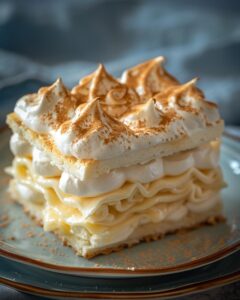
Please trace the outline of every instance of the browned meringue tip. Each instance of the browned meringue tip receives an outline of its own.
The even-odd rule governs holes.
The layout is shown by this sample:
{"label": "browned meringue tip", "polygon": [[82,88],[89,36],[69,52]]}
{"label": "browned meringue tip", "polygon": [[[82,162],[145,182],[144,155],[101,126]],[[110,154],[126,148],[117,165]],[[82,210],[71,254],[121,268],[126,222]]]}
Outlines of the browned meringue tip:
{"label": "browned meringue tip", "polygon": [[162,64],[166,61],[165,57],[161,56],[157,56],[159,57],[152,58],[144,62],[133,66],[128,69],[126,69],[124,73],[128,73],[138,69],[146,68],[147,69],[151,69],[157,65],[162,66]]}
{"label": "browned meringue tip", "polygon": [[200,78],[198,77],[196,77],[192,79],[185,83],[184,85],[195,86],[197,82]]}
{"label": "browned meringue tip", "polygon": [[58,77],[54,83],[53,84],[65,85],[64,84],[62,78],[63,77]]}
{"label": "browned meringue tip", "polygon": [[166,62],[166,58],[163,56],[159,56],[154,58],[148,60],[148,61],[145,62],[147,63],[151,63],[151,62],[160,64],[161,65]]}
{"label": "browned meringue tip", "polygon": [[182,84],[175,87],[176,91],[181,92],[187,91],[187,90],[192,88],[197,86],[196,85],[196,84],[199,79],[199,78],[196,77],[191,80],[187,82]]}
{"label": "browned meringue tip", "polygon": [[43,87],[41,87],[38,91],[38,93],[42,94],[43,93],[45,94],[53,92],[63,92],[63,91],[67,92],[68,90],[66,86],[65,86],[61,77],[58,77],[53,83],[47,86]]}
{"label": "browned meringue tip", "polygon": [[120,81],[119,83],[118,80],[107,71],[105,66],[103,64],[99,64],[99,65],[95,72],[93,73],[92,74],[92,78],[97,80],[98,81],[102,79],[104,77],[106,77],[110,79],[120,85]]}
{"label": "browned meringue tip", "polygon": [[150,64],[160,64],[160,65],[164,63],[166,60],[164,56],[156,56],[158,57],[151,58],[140,64],[138,64],[132,67],[135,68],[133,67],[138,67]]}
{"label": "browned meringue tip", "polygon": [[[155,59],[156,60],[160,62],[165,62],[166,61],[166,58],[164,56],[157,56]],[[153,59],[154,59],[154,58]]]}
{"label": "browned meringue tip", "polygon": [[[81,104],[77,107],[76,112],[79,111],[79,115],[77,119],[79,120],[80,119],[90,116],[94,117],[94,119],[102,119],[100,118],[105,117],[107,118],[112,120],[110,121],[118,121],[114,119],[104,110],[102,100],[100,97],[95,97],[95,98],[83,105],[84,104]],[[91,121],[94,122],[94,120]]]}
{"label": "browned meringue tip", "polygon": [[98,66],[95,72],[97,73],[101,73],[102,72],[107,73],[106,69],[104,65],[105,64],[100,63],[99,65],[98,63]]}

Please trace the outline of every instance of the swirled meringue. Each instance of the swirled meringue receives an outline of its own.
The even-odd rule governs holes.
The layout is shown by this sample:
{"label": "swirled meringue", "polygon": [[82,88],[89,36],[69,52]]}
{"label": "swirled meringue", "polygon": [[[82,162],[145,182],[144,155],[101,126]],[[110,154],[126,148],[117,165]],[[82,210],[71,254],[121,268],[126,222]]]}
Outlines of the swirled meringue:
{"label": "swirled meringue", "polygon": [[72,92],[82,103],[91,101],[99,97],[106,112],[115,117],[119,117],[120,116],[127,111],[130,106],[140,103],[140,99],[138,95],[135,90],[120,82],[108,73],[102,64],[100,64],[97,70],[93,73],[87,76],[80,81],[78,85],[73,88]]}
{"label": "swirled meringue", "polygon": [[152,128],[157,127],[161,124],[163,112],[158,108],[158,104],[156,102],[153,98],[149,99],[146,103],[135,106],[133,110],[123,116],[122,120],[124,124],[128,125],[131,128],[142,128],[140,127],[148,128]]}
{"label": "swirled meringue", "polygon": [[180,83],[164,69],[162,65],[164,61],[164,57],[160,56],[155,58],[154,58],[127,70],[123,73],[121,78],[121,82],[135,89],[142,99],[146,101],[151,97],[158,93],[163,91],[170,86],[174,86]]}

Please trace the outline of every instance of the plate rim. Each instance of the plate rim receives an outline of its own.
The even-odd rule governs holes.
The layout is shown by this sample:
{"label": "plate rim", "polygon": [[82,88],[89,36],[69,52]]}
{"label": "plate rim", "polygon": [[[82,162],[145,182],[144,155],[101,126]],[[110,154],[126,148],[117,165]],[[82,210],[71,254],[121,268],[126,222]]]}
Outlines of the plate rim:
{"label": "plate rim", "polygon": [[240,281],[240,270],[232,273],[208,280],[203,281],[169,290],[152,292],[134,292],[130,293],[126,292],[119,293],[113,292],[106,293],[104,292],[98,293],[94,293],[71,291],[66,291],[52,290],[33,285],[22,283],[8,279],[4,278],[0,276],[0,284],[13,288],[16,290],[35,295],[46,297],[61,297],[61,299],[77,299],[87,297],[87,299],[158,299],[162,298],[166,299],[174,297],[184,296],[208,290],[229,284]]}
{"label": "plate rim", "polygon": [[57,265],[49,263],[36,259],[23,256],[19,254],[14,253],[1,248],[1,244],[5,244],[0,241],[0,256],[7,258],[11,260],[26,264],[46,270],[54,272],[59,272],[63,274],[83,275],[90,275],[115,276],[119,275],[132,277],[135,276],[154,276],[181,272],[194,269],[215,262],[232,254],[240,249],[240,241],[228,247],[224,248],[219,251],[209,255],[196,260],[170,267],[166,267],[158,269],[139,269],[103,268],[74,267]]}
{"label": "plate rim", "polygon": [[[40,259],[32,258],[6,250],[3,247],[5,243],[2,241],[0,241],[0,255],[7,258],[11,260],[20,262],[24,264],[29,264],[36,267],[54,272],[60,272],[64,274],[71,274],[78,275],[82,274],[86,275],[111,276],[123,276],[123,275],[131,277],[136,276],[149,276],[160,275],[185,271],[203,266],[211,263],[221,259],[227,256],[240,249],[240,241],[239,241],[218,251],[204,257],[174,266],[158,268],[150,269],[140,269],[132,268],[128,269],[118,268],[109,268],[105,267],[101,268],[90,267],[75,267],[58,265],[42,261]],[[240,138],[227,132],[223,132],[223,136],[230,140],[235,141],[239,145]],[[1,134],[9,130],[8,126],[6,125],[0,127],[0,134]]]}

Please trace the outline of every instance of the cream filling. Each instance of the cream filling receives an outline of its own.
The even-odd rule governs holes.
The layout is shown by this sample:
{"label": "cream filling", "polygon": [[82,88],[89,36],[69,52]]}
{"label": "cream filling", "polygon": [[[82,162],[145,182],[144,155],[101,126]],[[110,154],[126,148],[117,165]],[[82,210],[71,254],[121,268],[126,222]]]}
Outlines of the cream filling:
{"label": "cream filling", "polygon": [[12,153],[16,156],[22,157],[28,156],[32,156],[32,146],[22,137],[19,134],[15,133],[11,136],[10,141],[10,149]]}
{"label": "cream filling", "polygon": [[219,142],[211,142],[213,143],[199,147],[195,149],[172,155],[171,156],[157,159],[149,163],[141,165],[136,165],[114,170],[108,174],[105,174],[99,177],[82,181],[77,177],[66,172],[62,173],[59,184],[60,189],[66,193],[84,197],[92,197],[112,191],[122,186],[127,182],[136,182],[144,184],[149,183],[165,176],[175,176],[185,172],[191,168],[208,169],[212,169],[218,167],[219,155]]}
{"label": "cream filling", "polygon": [[[46,190],[44,190],[44,196],[47,200],[47,202],[43,208],[43,219],[44,229],[47,231],[52,231],[57,230],[67,235],[73,235],[78,238],[79,247],[96,248],[108,246],[125,240],[139,227],[145,224],[153,223],[157,223],[165,221],[172,222],[181,222],[182,219],[186,217],[188,213],[202,213],[207,212],[216,206],[220,201],[219,193],[215,192],[209,193],[209,198],[197,203],[190,202],[186,203],[176,202],[169,204],[163,203],[155,206],[150,209],[145,210],[141,213],[131,215],[120,223],[108,225],[95,224],[82,220],[81,214],[70,208],[62,204],[57,205],[52,202],[55,196],[51,195],[46,196]],[[22,189],[22,183],[16,183],[16,188],[18,192]],[[26,194],[21,196],[29,201]],[[54,197],[50,200],[49,202],[49,197]],[[32,190],[31,186],[27,187]],[[37,198],[38,193],[36,193]]]}
{"label": "cream filling", "polygon": [[55,166],[52,164],[50,159],[47,154],[46,154],[42,151],[38,150],[37,148],[33,147],[32,156],[32,166],[35,173],[39,175],[48,177],[61,176],[62,172]]}
{"label": "cream filling", "polygon": [[[57,167],[53,165],[49,157],[44,152],[40,151],[33,146],[30,152],[31,147],[21,136],[14,134],[11,140],[15,141],[14,145],[11,141],[11,148],[13,153],[21,157],[28,153],[32,153],[32,164],[34,172],[38,175],[50,177],[56,176],[60,176],[59,187],[64,193],[84,197],[95,197],[115,190],[121,187],[127,182],[146,184],[166,176],[175,176],[185,172],[191,168],[204,169],[213,169],[218,166],[219,156],[219,149],[220,143],[217,141],[201,146],[192,150],[186,151],[166,157],[157,159],[146,164],[130,166],[128,167],[116,169],[107,174],[104,174],[98,177],[85,180],[80,180],[79,178],[64,171],[60,171]],[[24,151],[22,150],[23,146],[24,145]]]}
{"label": "cream filling", "polygon": [[142,185],[130,183],[111,193],[91,199],[64,194],[58,187],[58,179],[39,176],[32,172],[30,159],[15,158],[12,169],[7,170],[15,177],[15,189],[23,200],[39,204],[42,203],[43,213],[43,222],[45,230],[59,230],[68,235],[72,235],[78,238],[79,247],[94,248],[108,246],[124,240],[129,236],[140,226],[150,223],[158,223],[162,221],[179,222],[189,213],[201,213],[206,212],[216,205],[219,200],[219,190],[223,185],[220,168],[206,171],[202,171],[192,168],[183,174],[177,176],[161,178],[151,184]]}
{"label": "cream filling", "polygon": [[[62,183],[65,173],[56,168],[45,154],[29,145],[20,137],[15,135],[11,140],[11,150],[16,154],[12,167],[8,168],[8,172],[14,177],[14,186],[19,197],[25,201],[42,207],[44,229],[50,231],[58,230],[66,235],[77,237],[78,247],[95,248],[109,246],[125,240],[139,227],[146,224],[153,224],[165,221],[172,222],[180,222],[190,213],[200,214],[212,209],[219,201],[219,191],[224,185],[221,171],[218,166],[219,142],[214,142],[195,149],[191,151],[187,151],[161,159],[146,164],[122,168],[98,178],[82,182],[74,176],[76,192],[70,193],[75,190],[62,188]],[[89,197],[89,189],[93,190],[98,195]],[[121,180],[121,184],[116,184],[116,178]],[[111,186],[111,190],[107,190],[108,186]],[[80,184],[85,184],[84,188]],[[115,177],[117,173],[119,178]]]}
{"label": "cream filling", "polygon": [[102,220],[112,222],[112,215],[111,211],[115,211],[122,213],[130,210],[136,206],[140,207],[141,201],[145,207],[149,207],[159,202],[167,203],[183,199],[187,196],[191,197],[192,201],[197,201],[198,198],[202,198],[207,189],[217,189],[222,187],[223,179],[219,168],[202,171],[195,168],[191,168],[183,174],[176,176],[170,176],[164,177],[147,184],[135,183],[126,183],[121,187],[111,192],[91,198],[86,197],[82,197],[64,193],[59,187],[59,178],[50,178],[37,175],[33,169],[31,160],[27,158],[20,158],[16,157],[13,162],[13,167],[9,171],[13,177],[22,180],[29,185],[33,184],[37,188],[51,189],[55,192],[58,198],[66,205],[77,209],[81,212],[83,218],[87,218],[91,217],[95,221],[99,222]]}

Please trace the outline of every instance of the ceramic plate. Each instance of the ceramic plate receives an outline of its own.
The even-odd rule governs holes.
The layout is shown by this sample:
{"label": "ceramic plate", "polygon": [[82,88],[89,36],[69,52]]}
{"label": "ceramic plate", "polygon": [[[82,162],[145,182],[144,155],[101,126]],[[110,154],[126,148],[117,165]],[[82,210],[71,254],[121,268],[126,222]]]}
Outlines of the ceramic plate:
{"label": "ceramic plate", "polygon": [[116,279],[106,278],[96,278],[75,276],[64,274],[60,274],[30,266],[23,265],[22,263],[14,262],[4,258],[0,258],[0,283],[13,287],[19,290],[33,294],[61,299],[70,299],[72,298],[77,299],[82,298],[93,299],[157,299],[190,294],[240,280],[240,267],[239,252],[237,252],[219,261],[200,268],[181,273],[143,278]]}
{"label": "ceramic plate", "polygon": [[0,234],[1,238],[0,247],[0,254],[11,259],[53,271],[88,276],[107,276],[111,277],[149,276],[189,270],[217,260],[240,248],[240,159],[239,155],[240,149],[240,144],[228,138],[223,139],[221,163],[228,186],[223,192],[224,212],[228,222],[212,226],[204,226],[195,230],[168,236],[161,240],[149,243],[143,243],[135,247],[105,256],[100,256],[90,260],[76,256],[70,248],[62,246],[56,237],[50,233],[46,233],[25,215],[21,207],[11,201],[6,191],[9,178],[3,173],[3,167],[10,164],[12,158],[8,148],[9,131],[4,129],[0,135],[0,165],[1,169],[0,196]]}

